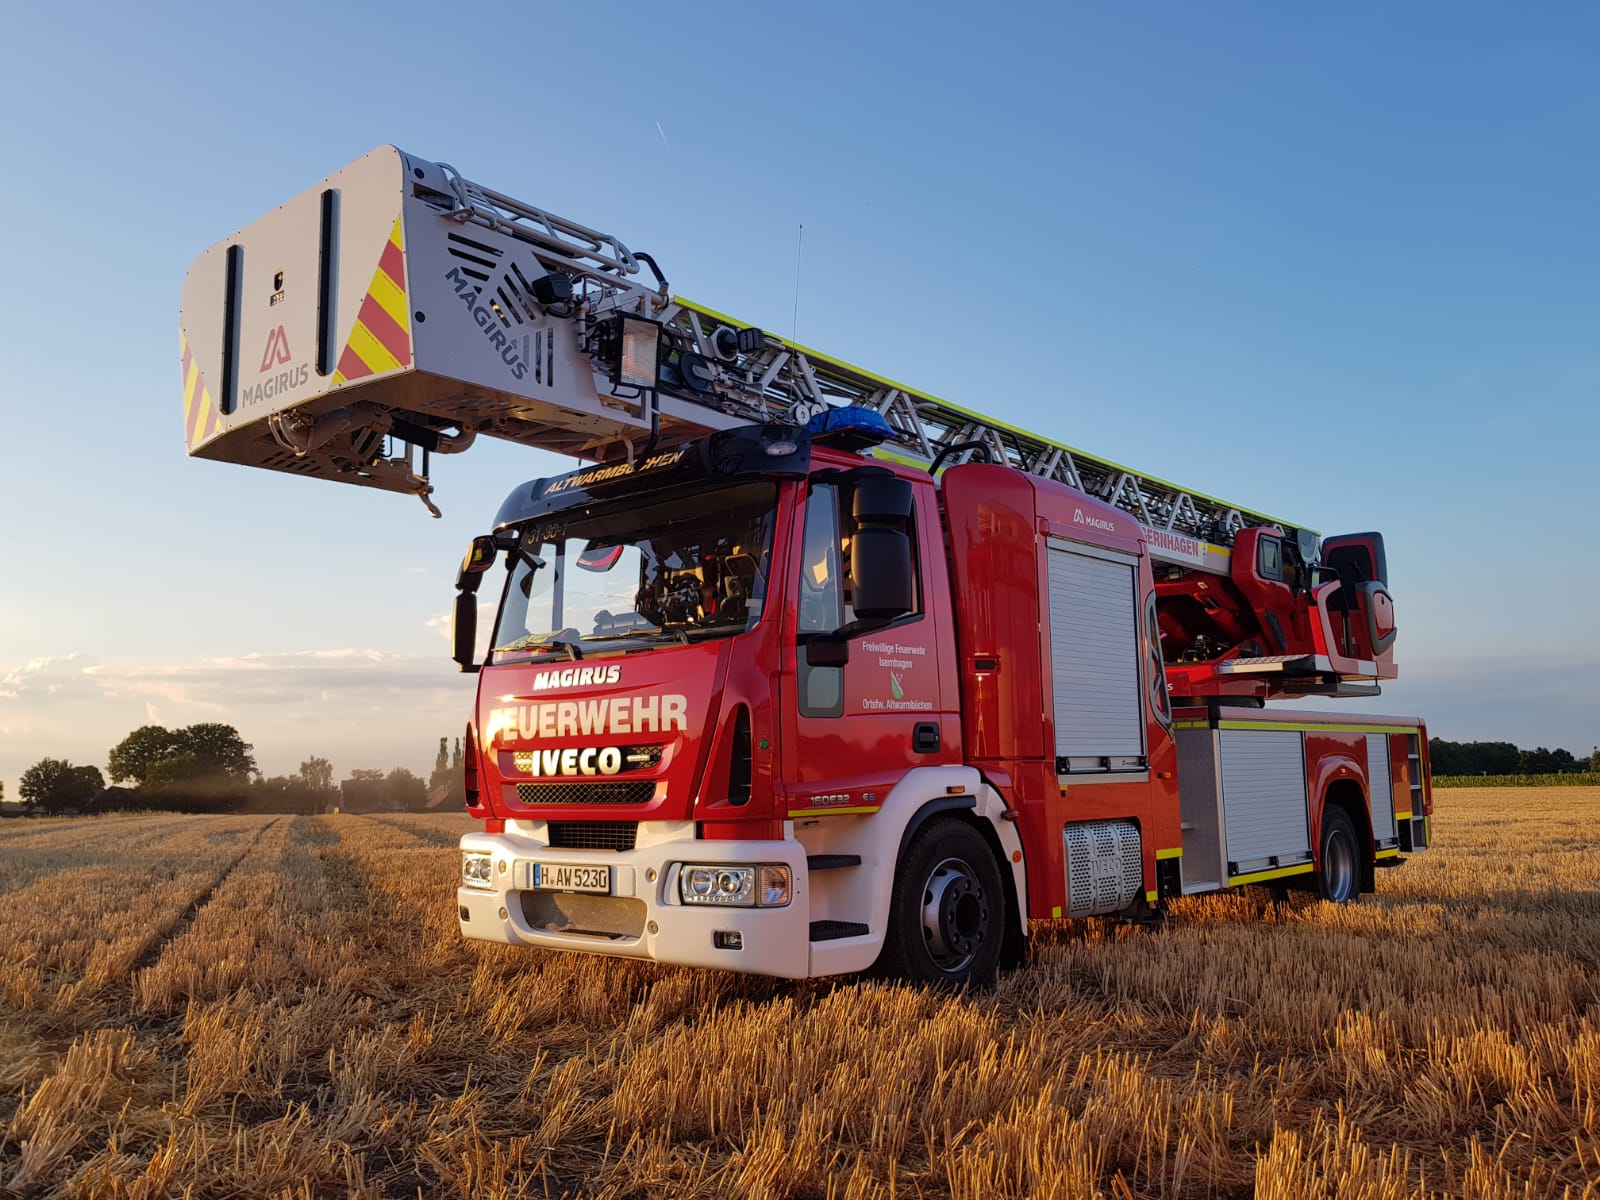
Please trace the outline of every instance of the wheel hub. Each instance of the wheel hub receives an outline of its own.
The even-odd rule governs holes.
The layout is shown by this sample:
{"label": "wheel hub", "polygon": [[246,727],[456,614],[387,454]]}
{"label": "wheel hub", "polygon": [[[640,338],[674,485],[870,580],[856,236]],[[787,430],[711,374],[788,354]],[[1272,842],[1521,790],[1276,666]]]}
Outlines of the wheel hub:
{"label": "wheel hub", "polygon": [[982,885],[970,865],[957,857],[942,861],[933,869],[923,890],[921,921],[923,936],[933,960],[940,969],[949,972],[958,971],[968,965],[989,934],[991,916],[989,901]]}
{"label": "wheel hub", "polygon": [[1342,902],[1350,898],[1354,890],[1355,860],[1353,848],[1342,832],[1335,832],[1329,839],[1323,868],[1328,882],[1328,892],[1337,901]]}

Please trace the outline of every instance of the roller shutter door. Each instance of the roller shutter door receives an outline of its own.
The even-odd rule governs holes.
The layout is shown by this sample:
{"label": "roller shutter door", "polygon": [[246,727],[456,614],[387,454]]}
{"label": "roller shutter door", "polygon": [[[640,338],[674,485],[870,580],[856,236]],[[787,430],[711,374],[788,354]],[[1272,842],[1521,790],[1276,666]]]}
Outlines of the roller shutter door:
{"label": "roller shutter door", "polygon": [[1051,654],[1056,745],[1059,770],[1135,769],[1143,766],[1145,732],[1139,678],[1140,659],[1136,615],[1136,580],[1134,564],[1051,546],[1048,554]]}
{"label": "roller shutter door", "polygon": [[1219,737],[1228,860],[1243,869],[1261,866],[1276,858],[1279,866],[1294,861],[1305,861],[1311,857],[1302,734],[1297,731],[1224,729]]}

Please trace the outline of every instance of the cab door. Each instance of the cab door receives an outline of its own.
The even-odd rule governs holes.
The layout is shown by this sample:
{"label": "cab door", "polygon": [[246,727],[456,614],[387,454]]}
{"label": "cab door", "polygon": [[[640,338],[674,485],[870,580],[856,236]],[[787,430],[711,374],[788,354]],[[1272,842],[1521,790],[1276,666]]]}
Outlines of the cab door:
{"label": "cab door", "polygon": [[[862,528],[855,512],[854,472],[834,473],[810,481],[806,503],[786,656],[793,653],[796,702],[785,706],[784,778],[789,781],[788,815],[872,812],[909,768],[955,760],[960,750],[953,705],[945,702],[938,613],[930,612],[926,574],[917,527],[921,495],[908,520],[912,542],[912,611],[878,628],[851,633],[858,620],[851,568],[853,542]],[[823,665],[812,660],[839,656],[841,630],[847,659],[840,665]],[[829,642],[831,653],[807,652],[813,642]]]}

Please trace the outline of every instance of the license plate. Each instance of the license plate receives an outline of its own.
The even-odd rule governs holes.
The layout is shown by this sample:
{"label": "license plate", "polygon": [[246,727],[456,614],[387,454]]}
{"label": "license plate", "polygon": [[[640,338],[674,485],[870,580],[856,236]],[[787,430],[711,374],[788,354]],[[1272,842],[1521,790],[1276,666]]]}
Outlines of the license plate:
{"label": "license plate", "polygon": [[610,868],[606,866],[593,866],[537,863],[533,863],[533,887],[539,889],[609,894],[611,890]]}

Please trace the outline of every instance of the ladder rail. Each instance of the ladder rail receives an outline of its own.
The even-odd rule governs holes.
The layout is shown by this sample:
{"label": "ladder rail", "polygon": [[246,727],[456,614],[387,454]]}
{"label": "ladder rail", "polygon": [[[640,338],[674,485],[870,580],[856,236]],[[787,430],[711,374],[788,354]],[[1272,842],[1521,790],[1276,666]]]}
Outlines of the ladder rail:
{"label": "ladder rail", "polygon": [[[1031,474],[1056,479],[1127,511],[1149,527],[1227,546],[1241,528],[1266,525],[1282,527],[1290,537],[1304,526],[1229,503],[1047,437],[983,415],[764,331],[762,350],[723,367],[719,375],[719,396],[749,415],[778,419],[799,401],[862,405],[880,412],[896,432],[895,452],[926,464],[944,447],[963,441],[981,441],[1002,461]],[[679,295],[659,318],[708,358],[714,353],[706,323],[740,326],[735,319]]]}
{"label": "ladder rail", "polygon": [[[1148,528],[1227,547],[1241,528],[1275,524],[1292,537],[1302,526],[1136,470],[1115,461],[967,409],[764,330],[761,349],[732,363],[720,361],[712,338],[717,326],[742,327],[742,323],[712,308],[669,293],[665,279],[653,290],[638,279],[640,259],[622,240],[470,180],[449,164],[440,163],[455,202],[448,217],[492,229],[530,245],[546,267],[595,281],[610,290],[603,307],[645,310],[715,369],[715,383],[708,393],[670,388],[675,398],[728,415],[768,421],[792,416],[796,405],[862,405],[878,411],[896,432],[895,453],[926,465],[945,447],[965,440],[985,444],[995,458],[1029,474],[1055,479],[1130,513]],[[964,462],[972,452],[964,451],[950,461]]]}

